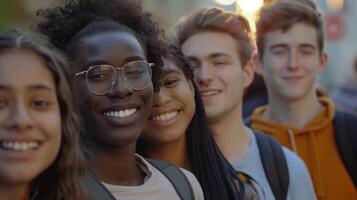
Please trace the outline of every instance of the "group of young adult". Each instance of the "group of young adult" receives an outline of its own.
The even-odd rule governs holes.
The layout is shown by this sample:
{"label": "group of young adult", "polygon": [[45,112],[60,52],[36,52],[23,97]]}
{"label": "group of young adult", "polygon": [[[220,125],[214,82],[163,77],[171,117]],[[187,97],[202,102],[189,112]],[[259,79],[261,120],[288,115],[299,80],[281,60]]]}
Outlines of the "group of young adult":
{"label": "group of young adult", "polygon": [[[37,33],[14,29],[0,32],[0,199],[80,199],[210,199],[214,200],[249,199],[356,199],[355,173],[356,149],[351,145],[346,153],[341,153],[339,140],[334,130],[334,103],[327,98],[317,98],[314,86],[315,77],[326,66],[327,56],[323,49],[323,36],[321,16],[311,1],[279,1],[262,7],[257,25],[257,54],[253,53],[253,45],[249,23],[242,15],[216,8],[202,8],[183,18],[173,28],[170,43],[163,40],[160,29],[149,12],[143,10],[139,1],[127,0],[74,0],[60,6],[37,11],[41,19],[36,28]],[[250,119],[246,120],[253,129],[244,124],[242,115],[243,91],[251,84],[256,66],[267,84],[269,104],[256,110]],[[343,113],[347,120],[345,130],[351,132],[356,116]],[[356,137],[351,134],[348,142],[354,143]],[[267,135],[272,135],[285,147],[281,147],[273,137]]]}

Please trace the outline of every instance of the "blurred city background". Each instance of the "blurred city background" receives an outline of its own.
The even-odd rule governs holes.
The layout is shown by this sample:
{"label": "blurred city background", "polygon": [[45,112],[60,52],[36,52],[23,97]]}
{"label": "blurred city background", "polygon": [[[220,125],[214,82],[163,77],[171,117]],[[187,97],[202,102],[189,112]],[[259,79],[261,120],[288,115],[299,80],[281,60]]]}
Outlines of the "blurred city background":
{"label": "blurred city background", "polygon": [[[326,49],[329,54],[329,60],[327,68],[323,74],[318,77],[318,82],[328,88],[352,79],[357,79],[357,75],[352,66],[357,53],[357,43],[356,39],[357,33],[357,0],[314,0],[324,14],[326,38]],[[215,6],[224,8],[233,11],[241,13],[247,17],[253,25],[256,11],[264,4],[271,0],[142,0],[145,8],[152,11],[163,27],[167,30],[182,16],[200,7]],[[36,10],[59,4],[65,0],[0,0],[0,29],[15,25],[23,27],[28,27],[36,23]]]}

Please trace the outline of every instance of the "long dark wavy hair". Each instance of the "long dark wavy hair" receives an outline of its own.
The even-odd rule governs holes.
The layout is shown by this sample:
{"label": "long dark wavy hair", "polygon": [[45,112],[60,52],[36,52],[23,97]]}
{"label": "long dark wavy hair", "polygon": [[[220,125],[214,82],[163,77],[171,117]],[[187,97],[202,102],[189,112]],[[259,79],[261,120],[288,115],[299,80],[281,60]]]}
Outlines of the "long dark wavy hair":
{"label": "long dark wavy hair", "polygon": [[[244,195],[244,188],[241,182],[236,176],[236,172],[222,154],[213,137],[210,131],[203,103],[198,91],[199,91],[193,80],[193,73],[189,65],[184,56],[178,48],[170,44],[165,59],[171,61],[177,65],[184,74],[187,80],[189,80],[193,83],[195,96],[194,97],[196,108],[193,117],[186,130],[186,145],[188,152],[188,159],[191,165],[191,171],[197,178],[203,189],[203,192],[206,200],[232,200],[243,199]],[[144,141],[141,138],[136,150],[143,155],[147,155],[145,151],[146,146]]]}
{"label": "long dark wavy hair", "polygon": [[59,102],[61,118],[61,129],[62,129],[60,150],[55,161],[32,182],[32,190],[30,195],[37,200],[82,200],[87,199],[86,194],[81,186],[79,180],[84,171],[84,160],[79,147],[79,134],[78,121],[73,111],[73,104],[66,74],[64,71],[68,64],[66,58],[52,46],[46,38],[38,34],[28,31],[21,30],[17,28],[13,28],[0,32],[0,54],[8,50],[17,49],[30,49],[42,57],[47,61],[47,65],[55,80],[57,96]]}

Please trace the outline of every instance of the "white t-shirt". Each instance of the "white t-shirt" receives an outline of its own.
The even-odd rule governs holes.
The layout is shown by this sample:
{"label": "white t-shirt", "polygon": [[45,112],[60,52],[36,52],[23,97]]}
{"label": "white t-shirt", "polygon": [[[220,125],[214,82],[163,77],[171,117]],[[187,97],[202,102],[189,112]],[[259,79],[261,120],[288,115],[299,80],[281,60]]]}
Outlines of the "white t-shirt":
{"label": "white t-shirt", "polygon": [[[140,167],[146,174],[143,184],[138,186],[127,186],[113,185],[102,182],[112,194],[116,199],[121,200],[141,200],[139,199],[148,200],[180,200],[180,199],[175,189],[169,180],[157,169],[149,163],[142,157],[138,155],[136,155],[138,163]],[[190,172],[186,170],[180,168],[187,178],[191,185],[194,193],[194,200],[203,200],[204,198],[201,186],[194,175]]]}

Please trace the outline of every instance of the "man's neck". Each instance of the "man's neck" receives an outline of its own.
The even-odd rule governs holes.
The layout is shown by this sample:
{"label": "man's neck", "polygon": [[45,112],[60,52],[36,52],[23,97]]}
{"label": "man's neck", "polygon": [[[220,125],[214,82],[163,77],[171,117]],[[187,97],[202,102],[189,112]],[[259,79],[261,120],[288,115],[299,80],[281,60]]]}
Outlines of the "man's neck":
{"label": "man's neck", "polygon": [[261,117],[265,120],[275,122],[275,123],[287,125],[291,127],[301,129],[313,121],[320,111],[325,107],[320,103],[316,94],[313,90],[312,93],[302,98],[292,101],[288,101],[284,99],[279,98],[275,98],[269,95],[269,103],[267,111]]}
{"label": "man's neck", "polygon": [[231,112],[223,118],[217,121],[209,122],[209,126],[213,134],[215,140],[221,151],[228,161],[232,162],[237,161],[242,159],[247,152],[250,146],[251,136],[250,129],[246,128],[243,122],[242,117],[241,109],[237,108]]}

